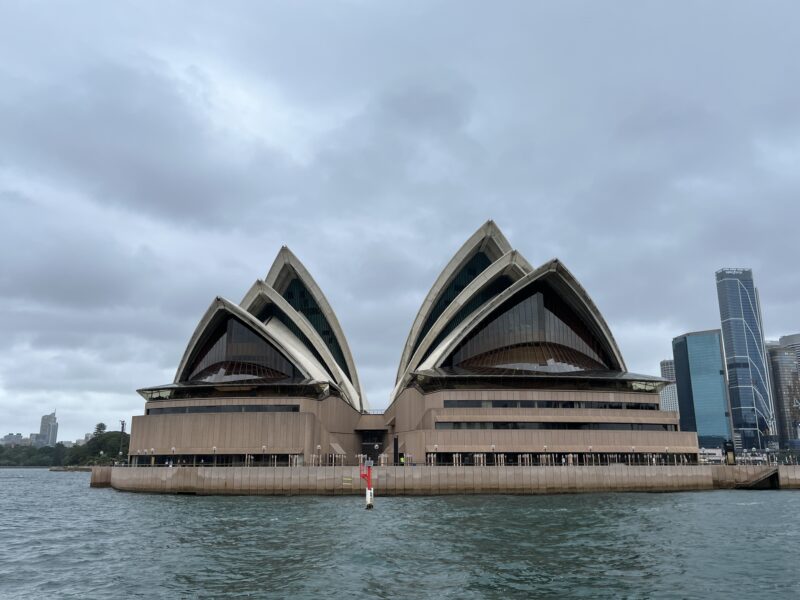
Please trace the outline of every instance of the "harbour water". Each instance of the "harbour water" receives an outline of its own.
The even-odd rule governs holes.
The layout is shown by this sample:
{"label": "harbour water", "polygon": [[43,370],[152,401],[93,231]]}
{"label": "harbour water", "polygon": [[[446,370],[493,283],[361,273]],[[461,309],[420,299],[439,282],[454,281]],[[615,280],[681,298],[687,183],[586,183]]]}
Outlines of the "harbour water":
{"label": "harbour water", "polygon": [[800,598],[800,491],[723,491],[658,494],[599,494],[532,496],[377,497],[374,511],[364,511],[361,497],[209,497],[120,493],[112,489],[89,489],[89,473],[52,473],[45,470],[0,469],[0,598],[458,598]]}

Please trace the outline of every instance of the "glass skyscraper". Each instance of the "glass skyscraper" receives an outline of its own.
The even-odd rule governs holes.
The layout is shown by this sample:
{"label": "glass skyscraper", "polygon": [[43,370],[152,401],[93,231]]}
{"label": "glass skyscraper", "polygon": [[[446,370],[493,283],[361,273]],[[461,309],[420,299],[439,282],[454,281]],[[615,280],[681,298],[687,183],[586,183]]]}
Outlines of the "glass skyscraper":
{"label": "glass skyscraper", "polygon": [[720,330],[705,331],[688,333],[673,339],[674,365],[680,416],[680,427],[682,431],[697,431],[699,445],[705,447],[721,447],[724,441],[731,439],[731,425],[728,409],[727,391]]}
{"label": "glass skyscraper", "polygon": [[36,444],[39,446],[55,446],[57,442],[57,437],[58,425],[55,412],[41,417],[40,431],[36,439]]}
{"label": "glass skyscraper", "polygon": [[668,384],[659,392],[660,398],[660,409],[666,411],[671,411],[678,412],[679,408],[675,374],[675,368],[673,359],[665,359],[660,362],[660,369],[662,378],[667,379],[673,383]]}
{"label": "glass skyscraper", "polygon": [[763,331],[763,323],[758,292],[755,286],[751,269],[737,269],[727,268],[716,271],[716,281],[719,304],[730,404],[734,432],[734,444],[740,448],[756,448],[763,449],[777,444],[777,429]]}
{"label": "glass skyscraper", "polygon": [[768,352],[770,364],[770,373],[773,389],[772,388],[780,448],[787,448],[800,449],[800,365],[794,348],[777,343],[768,343]]}

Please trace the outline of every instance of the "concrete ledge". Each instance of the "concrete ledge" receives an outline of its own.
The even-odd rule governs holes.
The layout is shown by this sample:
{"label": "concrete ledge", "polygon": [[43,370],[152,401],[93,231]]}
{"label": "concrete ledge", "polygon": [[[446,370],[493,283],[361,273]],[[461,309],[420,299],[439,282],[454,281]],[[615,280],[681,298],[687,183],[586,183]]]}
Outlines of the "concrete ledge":
{"label": "concrete ledge", "polygon": [[[709,490],[718,487],[727,487],[729,473],[716,473],[712,466],[634,466],[617,465],[590,467],[463,467],[439,466],[375,467],[373,473],[375,496],[467,494],[533,494],[566,493]],[[358,467],[352,466],[332,467],[174,467],[100,467],[93,469],[91,486],[97,487],[109,486],[122,491],[181,494],[284,495],[363,495],[365,490]],[[788,487],[800,488],[800,467],[791,467],[780,475]],[[731,474],[732,479],[745,478],[746,472],[739,476]]]}
{"label": "concrete ledge", "polygon": [[796,465],[786,465],[778,467],[778,474],[781,489],[800,489],[800,466]]}
{"label": "concrete ledge", "polygon": [[107,487],[111,486],[112,472],[113,467],[107,466],[95,466],[91,468],[91,472],[90,487]]}

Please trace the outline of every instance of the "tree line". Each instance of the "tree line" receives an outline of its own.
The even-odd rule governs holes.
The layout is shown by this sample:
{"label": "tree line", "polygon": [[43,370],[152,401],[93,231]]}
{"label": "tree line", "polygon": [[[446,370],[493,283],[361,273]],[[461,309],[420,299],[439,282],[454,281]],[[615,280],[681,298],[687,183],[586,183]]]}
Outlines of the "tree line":
{"label": "tree line", "polygon": [[94,436],[84,444],[67,448],[60,442],[53,447],[9,446],[0,446],[0,467],[72,466],[111,464],[115,461],[127,459],[129,444],[129,435],[118,431],[106,432],[104,424],[100,423],[95,429]]}

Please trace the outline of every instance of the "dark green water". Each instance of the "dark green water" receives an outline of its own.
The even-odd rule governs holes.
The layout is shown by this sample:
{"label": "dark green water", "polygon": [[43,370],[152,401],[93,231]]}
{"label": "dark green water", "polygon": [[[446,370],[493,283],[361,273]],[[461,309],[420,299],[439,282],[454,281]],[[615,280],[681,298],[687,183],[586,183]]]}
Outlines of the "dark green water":
{"label": "dark green water", "polygon": [[364,511],[361,497],[205,497],[142,495],[88,488],[88,473],[52,473],[42,470],[0,470],[0,598],[460,598],[800,598],[800,492],[740,491],[664,494],[571,495],[528,497],[498,496],[461,496],[417,498],[376,498],[376,510]]}

